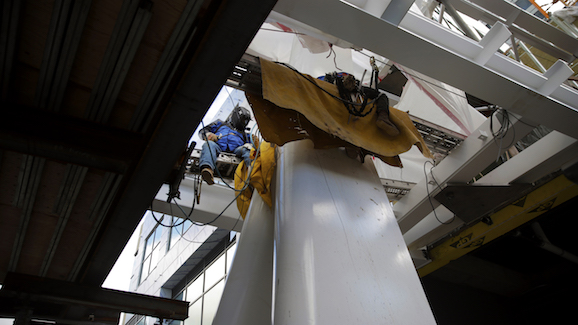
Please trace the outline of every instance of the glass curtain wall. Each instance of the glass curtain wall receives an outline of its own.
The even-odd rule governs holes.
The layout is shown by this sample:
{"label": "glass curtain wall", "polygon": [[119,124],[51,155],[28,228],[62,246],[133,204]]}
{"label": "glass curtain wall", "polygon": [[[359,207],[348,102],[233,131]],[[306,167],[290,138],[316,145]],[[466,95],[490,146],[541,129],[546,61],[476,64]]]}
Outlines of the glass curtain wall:
{"label": "glass curtain wall", "polygon": [[185,300],[190,302],[189,309],[189,317],[184,321],[184,325],[210,325],[216,313],[220,299],[224,289],[226,276],[230,268],[236,249],[236,243],[233,243],[215,259],[192,281],[174,298]]}

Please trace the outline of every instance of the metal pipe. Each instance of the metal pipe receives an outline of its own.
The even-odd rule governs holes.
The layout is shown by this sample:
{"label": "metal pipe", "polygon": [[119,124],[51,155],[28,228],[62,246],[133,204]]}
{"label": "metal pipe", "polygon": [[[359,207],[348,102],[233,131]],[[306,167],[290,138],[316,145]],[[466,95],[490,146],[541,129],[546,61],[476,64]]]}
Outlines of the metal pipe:
{"label": "metal pipe", "polygon": [[342,149],[315,150],[311,141],[297,141],[283,145],[278,156],[275,192],[275,209],[274,324],[436,324],[392,210],[373,164],[369,163],[362,164],[357,160],[348,158]]}
{"label": "metal pipe", "polygon": [[524,42],[520,41],[519,40],[519,45],[533,62],[533,63],[537,65],[539,70],[543,73],[544,73],[547,71],[545,67],[541,64],[530,50],[525,44]]}
{"label": "metal pipe", "polygon": [[445,6],[442,2],[440,5],[440,11],[438,19],[438,23],[441,23],[443,20],[444,15],[445,11]]}
{"label": "metal pipe", "polygon": [[440,2],[444,5],[446,9],[445,9],[450,15],[467,36],[477,41],[480,41],[480,37],[475,33],[472,31],[468,24],[465,23],[465,22],[460,15],[450,3],[449,4],[447,0],[441,0]]}
{"label": "metal pipe", "polygon": [[516,61],[520,62],[520,57],[519,52],[517,46],[516,40],[514,35],[513,34],[510,36],[511,44],[512,42],[512,47],[511,47],[515,57]]}

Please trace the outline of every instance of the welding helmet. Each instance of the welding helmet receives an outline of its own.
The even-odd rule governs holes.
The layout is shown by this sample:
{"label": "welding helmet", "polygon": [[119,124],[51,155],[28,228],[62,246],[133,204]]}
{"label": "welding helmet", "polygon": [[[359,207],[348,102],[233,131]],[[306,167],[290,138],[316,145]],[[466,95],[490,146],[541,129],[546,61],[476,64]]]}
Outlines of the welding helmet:
{"label": "welding helmet", "polygon": [[240,106],[235,106],[225,122],[237,130],[243,132],[251,119],[250,113],[248,109]]}

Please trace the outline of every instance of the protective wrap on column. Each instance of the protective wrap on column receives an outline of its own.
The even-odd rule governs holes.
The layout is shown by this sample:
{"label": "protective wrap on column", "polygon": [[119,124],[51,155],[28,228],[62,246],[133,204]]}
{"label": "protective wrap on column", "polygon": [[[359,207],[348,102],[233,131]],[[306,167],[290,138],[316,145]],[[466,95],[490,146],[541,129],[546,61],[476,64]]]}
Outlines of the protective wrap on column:
{"label": "protective wrap on column", "polygon": [[432,156],[420,134],[407,114],[390,106],[390,119],[401,132],[396,136],[389,136],[376,126],[377,110],[371,107],[375,104],[368,104],[368,109],[372,109],[371,113],[363,117],[351,116],[341,101],[329,94],[339,97],[339,93],[335,85],[292,70],[287,67],[261,58],[262,96],[247,93],[247,97],[252,107],[259,129],[265,140],[280,145],[296,140],[311,139],[317,149],[341,147],[361,148],[364,154],[374,155],[390,165],[402,167],[402,163],[398,155],[409,150],[415,144],[426,158]]}

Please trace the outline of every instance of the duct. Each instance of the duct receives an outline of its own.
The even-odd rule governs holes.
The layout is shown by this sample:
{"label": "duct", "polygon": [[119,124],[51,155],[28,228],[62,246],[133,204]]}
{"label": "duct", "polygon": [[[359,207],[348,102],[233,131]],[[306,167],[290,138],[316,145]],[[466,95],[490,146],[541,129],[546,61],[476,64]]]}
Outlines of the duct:
{"label": "duct", "polygon": [[540,241],[539,246],[544,249],[570,261],[574,263],[578,264],[578,256],[575,255],[563,249],[556,246],[550,242],[543,230],[538,222],[536,222],[531,225],[534,232]]}
{"label": "duct", "polygon": [[128,128],[135,131],[142,131],[147,127],[153,114],[150,114],[158,105],[169,84],[167,81],[171,79],[183,56],[183,50],[187,47],[195,32],[197,26],[193,23],[194,19],[198,14],[203,1],[199,0],[190,0],[187,4],[177,23],[153,73],[147,84],[143,95],[140,99],[137,108]]}
{"label": "duct", "polygon": [[0,76],[0,88],[2,100],[6,100],[9,96],[10,80],[13,66],[16,43],[16,39],[18,35],[19,17],[21,2],[22,1],[16,0],[9,1],[7,0],[2,3],[2,21],[0,31],[0,40],[2,40],[0,46],[3,50],[0,53],[0,65],[3,72]]}
{"label": "duct", "polygon": [[145,32],[152,15],[150,8],[153,5],[147,1],[143,2],[125,0],[123,4],[103,61],[100,68],[89,102],[85,117],[98,122],[106,122],[111,112],[138,47]]}
{"label": "duct", "polygon": [[51,20],[49,33],[44,53],[35,99],[35,106],[55,111],[59,111],[69,77],[81,38],[92,0],[74,1],[74,2],[62,0],[55,2]]}
{"label": "duct", "polygon": [[42,264],[39,276],[43,277],[46,276],[52,260],[68,221],[73,207],[87,172],[89,168],[68,164],[64,180],[59,191],[57,202],[55,206],[54,211],[59,217],[57,224]]}
{"label": "duct", "polygon": [[46,159],[25,155],[22,164],[19,176],[18,187],[13,205],[22,209],[22,213],[18,228],[18,232],[14,244],[9,262],[8,270],[12,271],[16,270],[31,216],[42,173]]}
{"label": "duct", "polygon": [[381,18],[397,26],[401,21],[414,3],[414,0],[392,0],[387,7],[381,16]]}
{"label": "duct", "polygon": [[88,217],[89,220],[95,220],[94,225],[91,230],[89,237],[81,251],[72,269],[67,278],[67,281],[76,281],[77,277],[80,272],[82,267],[89,255],[90,250],[96,239],[97,235],[100,231],[106,216],[122,179],[122,176],[112,173],[106,173],[102,182],[96,198],[93,202],[90,209],[91,213]]}

